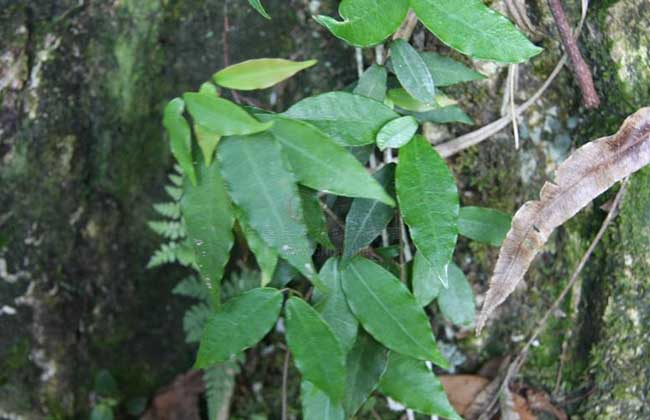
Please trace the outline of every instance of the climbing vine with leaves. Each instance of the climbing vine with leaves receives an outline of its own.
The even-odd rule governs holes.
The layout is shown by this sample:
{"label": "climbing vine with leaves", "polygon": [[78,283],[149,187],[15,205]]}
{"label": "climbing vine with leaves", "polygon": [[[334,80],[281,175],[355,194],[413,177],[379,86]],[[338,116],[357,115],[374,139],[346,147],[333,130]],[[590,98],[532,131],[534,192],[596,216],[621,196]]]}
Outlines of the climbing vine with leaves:
{"label": "climbing vine with leaves", "polygon": [[[239,91],[266,89],[317,63],[266,58],[249,60],[220,70],[196,92],[187,92],[169,102],[162,121],[169,135],[171,149],[184,175],[179,199],[182,230],[193,253],[192,264],[198,270],[209,311],[201,336],[195,367],[204,369],[232,362],[242,351],[257,344],[283,316],[287,347],[302,377],[301,396],[304,419],[341,419],[353,416],[373,392],[378,392],[419,413],[459,419],[432,369],[432,364],[443,369],[450,365],[436,343],[425,308],[436,301],[441,313],[454,324],[467,327],[474,323],[475,307],[471,288],[462,271],[451,262],[458,235],[499,246],[510,226],[510,216],[481,207],[461,207],[455,180],[445,161],[420,133],[422,123],[472,123],[455,101],[444,94],[441,87],[482,79],[482,74],[438,53],[417,51],[403,38],[387,43],[389,53],[365,71],[351,90],[330,92],[301,100],[282,113],[241,106],[224,97],[224,89]],[[381,45],[396,32],[410,11],[444,44],[472,58],[519,64],[540,52],[506,19],[477,0],[444,0],[342,0],[339,11],[342,21],[323,15],[314,18],[340,40],[360,48]],[[236,238],[241,238],[254,255],[260,271],[259,286],[223,300],[221,281]],[[343,230],[343,240],[330,240],[331,225]],[[271,18],[258,0],[248,0],[264,17]],[[158,210],[177,217],[175,206]],[[169,252],[159,258],[173,261],[175,253]],[[169,226],[156,226],[173,236]]]}

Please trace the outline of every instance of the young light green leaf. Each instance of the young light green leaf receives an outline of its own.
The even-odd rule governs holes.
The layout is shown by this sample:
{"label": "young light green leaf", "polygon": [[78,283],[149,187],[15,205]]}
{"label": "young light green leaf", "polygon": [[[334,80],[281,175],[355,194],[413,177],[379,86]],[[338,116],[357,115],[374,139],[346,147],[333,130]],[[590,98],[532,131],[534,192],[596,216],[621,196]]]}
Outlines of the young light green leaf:
{"label": "young light green leaf", "polygon": [[393,69],[400,83],[409,94],[416,99],[426,104],[430,104],[434,103],[435,93],[435,88],[433,79],[426,64],[415,49],[407,42],[399,38],[391,44],[391,61]]}
{"label": "young light green leaf", "polygon": [[438,298],[438,305],[441,311],[453,324],[461,326],[469,326],[474,323],[476,312],[476,308],[472,288],[461,269],[454,264],[450,264],[449,271],[449,286],[446,288],[441,288]]}
{"label": "young light green leaf", "polygon": [[302,202],[304,219],[309,237],[325,248],[331,250],[336,249],[329,238],[326,219],[320,204],[317,191],[304,187],[299,187],[299,192]]}
{"label": "young light green leaf", "polygon": [[475,124],[471,117],[466,114],[461,108],[455,105],[452,105],[423,112],[415,112],[409,113],[417,119],[419,123],[430,122],[438,124],[451,123],[457,122],[471,125]]}
{"label": "young light green leaf", "polygon": [[359,47],[367,47],[375,45],[381,42],[396,31],[406,16],[409,6],[408,0],[343,0],[339,6],[339,13],[344,21],[338,21],[328,16],[320,15],[315,17],[316,21],[327,28],[337,37],[352,45]]}
{"label": "young light green leaf", "polygon": [[388,353],[387,349],[377,342],[368,334],[361,330],[353,347],[347,357],[347,362],[346,393],[343,402],[348,417],[352,417],[361,407],[378,385],[381,377],[384,373],[386,369],[388,358]]}
{"label": "young light green leaf", "polygon": [[394,88],[388,90],[387,94],[387,98],[397,107],[407,111],[418,112],[424,112],[434,110],[437,108],[437,104],[426,104],[419,101],[411,96],[405,89],[401,88]]}
{"label": "young light green leaf", "polygon": [[299,62],[284,59],[264,58],[249,60],[235,64],[225,68],[214,74],[213,79],[218,85],[231,89],[249,91],[247,90],[265,89],[283,81],[291,77],[300,71],[310,67],[316,64],[317,60],[311,60]]}
{"label": "young light green leaf", "polygon": [[192,184],[196,185],[197,180],[193,164],[191,137],[191,131],[189,125],[182,114],[185,106],[183,100],[179,98],[175,98],[166,105],[164,112],[163,125],[167,131],[170,138],[170,145],[172,153],[181,167],[183,171],[189,178]]}
{"label": "young light green leaf", "polygon": [[219,92],[217,86],[210,82],[205,82],[201,84],[201,85],[198,92],[204,94],[212,95],[215,96],[219,96]]}
{"label": "young light green leaf", "polygon": [[261,272],[261,286],[263,287],[269,284],[273,277],[278,261],[278,253],[272,248],[268,246],[251,226],[241,209],[234,207],[236,217],[249,247],[255,256],[256,260]]}
{"label": "young light green leaf", "polygon": [[303,218],[301,201],[293,174],[285,166],[280,148],[270,133],[265,132],[249,136],[233,136],[222,139],[218,148],[217,155],[222,167],[222,173],[233,201],[244,213],[251,226],[267,244],[299,270],[304,275],[320,287],[311,259],[311,251]]}
{"label": "young light green leaf", "polygon": [[459,198],[454,178],[444,160],[423,137],[417,136],[400,150],[400,157],[396,172],[396,187],[399,204],[404,220],[409,227],[412,239],[418,250],[431,265],[436,272],[439,279],[443,284],[447,284],[447,269],[457,241],[458,231]]}
{"label": "young light green leaf", "polygon": [[353,147],[374,143],[376,134],[383,125],[393,119],[400,116],[380,102],[362,96],[344,92],[331,92],[301,100],[286,111],[283,115],[287,117],[306,121],[319,128],[341,145]]}
{"label": "young light green leaf", "polygon": [[297,367],[304,379],[310,382],[327,394],[336,403],[341,402],[343,396],[345,383],[345,355],[338,340],[328,325],[318,312],[302,299],[292,296],[288,301],[285,308],[286,318],[286,338],[288,346],[293,356]]}
{"label": "young light green leaf", "polygon": [[455,420],[463,420],[452,407],[439,380],[422,361],[391,351],[388,358],[388,366],[380,382],[379,391],[402,404],[408,408],[426,415],[433,415]]}
{"label": "young light green leaf", "polygon": [[250,5],[261,15],[265,18],[270,20],[271,18],[262,5],[260,0],[248,0]]}
{"label": "young light green leaf", "polygon": [[270,129],[273,135],[282,146],[283,152],[287,157],[300,183],[314,189],[320,190],[333,194],[352,197],[360,197],[376,199],[390,205],[395,205],[394,201],[358,161],[346,150],[325,134],[308,123],[274,116],[260,115],[261,120],[274,120],[274,126]]}
{"label": "young light green leaf", "polygon": [[302,416],[303,420],[346,420],[345,412],[341,403],[334,403],[332,399],[325,393],[308,381],[304,380],[301,383],[301,387],[300,391],[302,404]]}
{"label": "young light green leaf", "polygon": [[375,64],[373,64],[362,74],[353,92],[354,94],[364,96],[377,101],[383,102],[386,96],[387,84],[387,72],[385,67]]}
{"label": "young light green leaf", "polygon": [[254,345],[264,337],[271,329],[275,323],[282,307],[283,297],[279,290],[271,288],[256,288],[226,301],[219,311],[213,315],[206,325],[199,347],[195,368],[205,368],[218,363],[226,361],[239,352]]}
{"label": "young light green leaf", "polygon": [[[344,247],[343,258],[350,258],[359,251],[367,246],[375,239],[394,217],[395,211],[394,209],[378,201],[368,199],[358,198],[353,201],[346,217],[345,230]],[[395,164],[388,164],[373,175],[389,194],[394,195],[394,182]]]}
{"label": "young light green leaf", "polygon": [[198,180],[196,187],[187,181],[184,186],[184,193],[180,203],[187,233],[187,237],[193,248],[196,262],[202,279],[210,290],[213,307],[217,308],[220,303],[220,284],[233,242],[232,228],[234,223],[234,216],[230,201],[223,182],[218,163],[214,162],[208,167],[201,164],[196,165]]}
{"label": "young light green leaf", "polygon": [[390,349],[423,360],[428,360],[442,367],[447,367],[447,362],[438,350],[427,316],[408,289],[392,274],[373,262],[361,257],[354,257],[344,268],[342,274],[342,284],[349,305],[352,311],[363,326],[375,339]]}
{"label": "young light green leaf", "polygon": [[422,254],[423,253],[417,252],[414,258],[412,277],[412,283],[413,293],[419,305],[424,307],[429,305],[439,294],[443,286],[437,275],[436,271],[432,267],[431,265]]}
{"label": "young light green leaf", "polygon": [[241,135],[251,134],[261,132],[266,130],[272,126],[273,122],[262,123],[255,119],[243,109],[229,100],[212,95],[201,93],[188,92],[183,95],[185,102],[190,113],[196,124],[200,125],[214,134],[222,136]]}
{"label": "young light green leaf", "polygon": [[477,59],[491,60],[501,62],[520,63],[540,53],[542,49],[534,45],[506,18],[488,7],[480,0],[463,0],[461,7],[458,0],[410,0],[411,7],[425,26],[445,44],[465,54]]}
{"label": "young light green leaf", "polygon": [[431,73],[435,86],[447,86],[477,80],[485,79],[487,77],[471,69],[463,64],[452,59],[434,52],[419,52],[420,55]]}
{"label": "young light green leaf", "polygon": [[348,306],[341,284],[341,278],[338,261],[334,256],[328,259],[319,272],[319,276],[322,282],[328,287],[328,291],[314,306],[331,328],[333,332],[341,344],[343,350],[346,354],[353,346],[357,337],[358,327],[358,322]]}
{"label": "young light green leaf", "polygon": [[198,144],[203,154],[204,160],[206,166],[210,166],[212,162],[215,150],[221,137],[220,135],[212,132],[199,124],[194,124],[194,132],[197,139]]}
{"label": "young light green leaf", "polygon": [[391,121],[382,127],[377,136],[376,142],[379,149],[383,151],[388,148],[399,148],[405,145],[413,138],[419,127],[417,120],[411,116],[404,116]]}
{"label": "young light green leaf", "polygon": [[459,215],[459,233],[462,235],[480,242],[485,242],[495,246],[500,246],[503,240],[510,229],[511,223],[511,215],[494,209],[477,207],[461,207]]}

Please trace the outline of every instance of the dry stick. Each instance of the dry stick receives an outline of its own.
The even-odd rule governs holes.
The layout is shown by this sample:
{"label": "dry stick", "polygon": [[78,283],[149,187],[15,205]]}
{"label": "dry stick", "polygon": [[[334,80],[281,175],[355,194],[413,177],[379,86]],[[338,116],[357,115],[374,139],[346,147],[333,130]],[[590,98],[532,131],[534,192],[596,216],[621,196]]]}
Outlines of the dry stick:
{"label": "dry stick", "polygon": [[600,100],[594,86],[593,77],[591,72],[580,52],[572,32],[560,0],[548,0],[548,3],[559,31],[560,36],[565,49],[571,61],[575,75],[582,93],[583,103],[586,108],[597,108],[600,104]]}
{"label": "dry stick", "polygon": [[288,408],[287,397],[288,391],[287,393],[288,381],[288,372],[290,356],[290,353],[288,349],[286,349],[285,357],[283,366],[282,381],[282,420],[287,420],[288,418],[287,414]]}
{"label": "dry stick", "polygon": [[513,131],[515,142],[515,149],[518,150],[520,143],[518,122],[516,113],[515,94],[515,82],[517,70],[517,64],[513,64],[509,66],[509,93],[510,113],[512,120]]}

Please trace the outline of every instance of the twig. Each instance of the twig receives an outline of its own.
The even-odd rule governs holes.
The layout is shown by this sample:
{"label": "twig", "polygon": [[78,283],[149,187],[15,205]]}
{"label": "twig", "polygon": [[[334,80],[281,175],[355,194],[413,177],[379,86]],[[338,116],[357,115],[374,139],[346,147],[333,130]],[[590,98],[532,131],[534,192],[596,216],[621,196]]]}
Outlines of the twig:
{"label": "twig", "polygon": [[515,83],[517,75],[517,71],[518,67],[515,63],[509,66],[509,92],[510,114],[512,119],[512,123],[513,131],[515,142],[515,149],[518,150],[520,145],[519,132],[516,110],[515,101]]}
{"label": "twig", "polygon": [[288,369],[289,367],[290,353],[288,349],[286,349],[283,367],[282,380],[282,420],[287,420],[288,418],[287,390],[288,384]]}
{"label": "twig", "polygon": [[410,9],[407,16],[398,29],[394,34],[392,38],[394,40],[401,39],[407,41],[410,39],[418,22],[416,14]]}
{"label": "twig", "polygon": [[577,81],[582,93],[582,97],[583,103],[586,108],[597,108],[600,104],[600,100],[594,86],[593,77],[589,68],[581,54],[571,30],[570,26],[562,5],[561,0],[548,0],[549,7],[556,23],[562,42],[572,64]]}

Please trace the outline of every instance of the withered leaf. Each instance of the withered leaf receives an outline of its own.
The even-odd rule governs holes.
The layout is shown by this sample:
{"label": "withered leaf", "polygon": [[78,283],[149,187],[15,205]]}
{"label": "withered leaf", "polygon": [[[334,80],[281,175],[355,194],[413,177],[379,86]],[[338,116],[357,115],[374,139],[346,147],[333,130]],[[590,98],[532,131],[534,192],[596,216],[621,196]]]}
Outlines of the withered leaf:
{"label": "withered leaf", "polygon": [[477,332],[480,333],[488,317],[515,289],[518,283],[522,279],[535,256],[541,249],[554,229],[564,223],[612,185],[650,163],[650,108],[643,108],[626,119],[617,133],[611,136],[598,139],[579,148],[557,169],[554,182],[546,182],[541,191],[539,201],[531,201],[524,204],[514,216],[511,228],[503,242],[482,310],[477,322]]}

